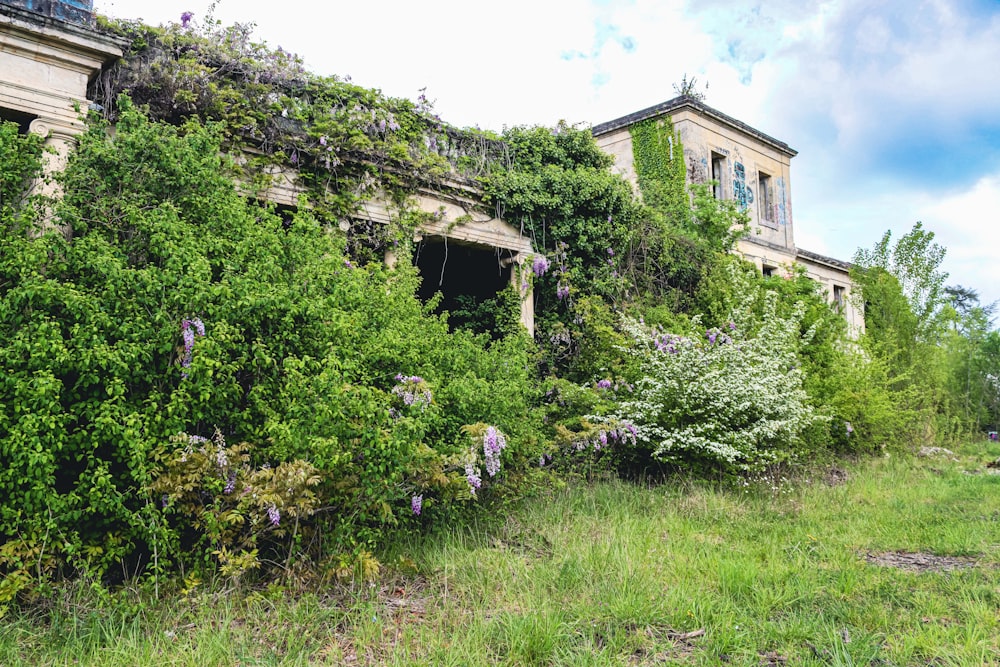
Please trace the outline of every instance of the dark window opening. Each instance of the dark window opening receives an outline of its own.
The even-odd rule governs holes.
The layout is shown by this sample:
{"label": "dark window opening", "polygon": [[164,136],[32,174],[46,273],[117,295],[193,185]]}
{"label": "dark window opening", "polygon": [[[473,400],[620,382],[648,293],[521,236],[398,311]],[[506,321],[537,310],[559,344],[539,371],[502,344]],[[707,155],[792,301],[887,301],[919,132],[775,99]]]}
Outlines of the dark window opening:
{"label": "dark window opening", "polygon": [[833,285],[833,301],[835,305],[838,309],[843,309],[845,304],[846,287],[838,285]]}
{"label": "dark window opening", "polygon": [[760,210],[760,219],[764,221],[770,222],[774,221],[772,189],[771,188],[771,176],[762,172],[758,172],[758,199]]}
{"label": "dark window opening", "polygon": [[290,227],[299,207],[281,204],[274,204],[274,213],[281,219],[283,228],[287,231]]}
{"label": "dark window opening", "polygon": [[762,273],[764,277],[772,277],[776,275],[777,267],[768,265],[762,265]]}
{"label": "dark window opening", "polygon": [[504,302],[496,296],[510,284],[511,268],[504,260],[508,253],[497,253],[496,249],[461,243],[441,237],[424,237],[415,254],[415,262],[421,277],[421,285],[418,291],[419,298],[424,301],[431,299],[439,291],[442,296],[437,312],[448,311],[450,327],[471,329],[478,332],[496,332],[502,323],[497,318],[509,318],[512,314],[506,313]]}
{"label": "dark window opening", "polygon": [[13,122],[17,124],[19,133],[23,135],[28,133],[31,122],[35,120],[38,116],[20,111],[4,108],[0,108],[0,120]]}
{"label": "dark window opening", "polygon": [[711,179],[716,182],[713,186],[713,194],[716,199],[724,199],[724,186],[726,171],[726,157],[717,153],[711,153],[711,170],[712,168]]}

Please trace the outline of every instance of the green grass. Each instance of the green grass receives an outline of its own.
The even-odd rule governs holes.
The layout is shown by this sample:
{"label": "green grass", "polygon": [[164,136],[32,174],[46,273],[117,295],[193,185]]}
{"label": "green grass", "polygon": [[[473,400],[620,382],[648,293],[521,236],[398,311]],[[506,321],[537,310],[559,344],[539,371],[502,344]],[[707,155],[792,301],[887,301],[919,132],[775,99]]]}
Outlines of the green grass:
{"label": "green grass", "polygon": [[[983,463],[1000,455],[1000,447],[976,444],[959,459],[886,457],[850,466],[848,483],[830,487],[821,476],[774,491],[765,484],[737,490],[690,482],[648,488],[614,481],[573,486],[536,497],[490,529],[467,526],[398,542],[385,561],[404,555],[419,564],[419,574],[391,574],[376,583],[297,595],[219,592],[142,604],[122,594],[109,601],[80,588],[68,589],[42,611],[9,612],[0,631],[0,664],[197,665],[305,665],[309,664],[468,665],[722,665],[790,664],[795,665],[1000,665],[1000,476],[984,475]],[[867,563],[865,555],[894,551],[977,558],[975,568],[916,572]]]}

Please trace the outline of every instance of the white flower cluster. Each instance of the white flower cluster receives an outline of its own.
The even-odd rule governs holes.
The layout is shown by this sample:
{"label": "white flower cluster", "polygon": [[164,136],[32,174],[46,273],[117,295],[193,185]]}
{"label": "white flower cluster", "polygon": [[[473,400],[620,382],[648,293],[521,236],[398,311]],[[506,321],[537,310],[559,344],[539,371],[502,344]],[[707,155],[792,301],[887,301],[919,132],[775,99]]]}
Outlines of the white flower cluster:
{"label": "white flower cluster", "polygon": [[672,336],[667,342],[662,332],[652,331],[636,321],[627,321],[625,327],[636,342],[633,351],[640,357],[644,373],[631,399],[620,403],[620,416],[635,424],[639,440],[651,446],[655,457],[665,461],[703,460],[753,471],[788,454],[804,430],[819,419],[804,390],[802,371],[798,367],[794,344],[799,333],[798,313],[786,318],[778,317],[774,293],[764,304],[765,312],[760,329],[748,337],[733,323],[722,332],[717,330],[697,331],[686,337]]}

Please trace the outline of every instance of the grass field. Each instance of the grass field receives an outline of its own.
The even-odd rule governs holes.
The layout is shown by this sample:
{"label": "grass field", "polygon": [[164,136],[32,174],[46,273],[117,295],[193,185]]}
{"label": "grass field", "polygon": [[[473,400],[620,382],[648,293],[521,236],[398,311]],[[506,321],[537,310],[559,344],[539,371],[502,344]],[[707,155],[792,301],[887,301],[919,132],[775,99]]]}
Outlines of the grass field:
{"label": "grass field", "polygon": [[648,488],[615,481],[574,485],[529,500],[496,528],[468,526],[395,544],[387,563],[402,555],[418,564],[417,574],[388,574],[379,582],[304,594],[219,590],[152,603],[99,595],[77,586],[40,610],[9,612],[0,629],[0,664],[191,665],[490,665],[1000,665],[1000,476],[986,474],[985,463],[1000,456],[999,447],[977,442],[952,456],[886,457],[818,472],[813,478],[775,487],[764,481],[743,489],[721,489],[698,482]]}

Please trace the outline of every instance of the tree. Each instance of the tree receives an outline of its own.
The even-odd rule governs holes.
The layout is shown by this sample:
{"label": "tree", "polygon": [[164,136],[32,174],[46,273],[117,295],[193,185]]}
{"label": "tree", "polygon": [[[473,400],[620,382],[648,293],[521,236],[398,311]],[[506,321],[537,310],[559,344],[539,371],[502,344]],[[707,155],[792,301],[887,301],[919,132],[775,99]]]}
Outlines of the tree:
{"label": "tree", "polygon": [[[891,245],[891,231],[886,231],[881,240],[870,250],[859,249],[854,257],[854,264],[860,271],[857,275],[862,284],[862,293],[867,283],[877,281],[879,271],[886,272],[895,278],[916,320],[917,332],[921,338],[933,337],[940,324],[938,317],[941,307],[944,303],[944,284],[948,274],[939,269],[946,252],[944,247],[934,242],[934,233],[923,229],[922,222],[917,222],[911,231]],[[867,273],[872,280],[865,279]],[[866,303],[869,297],[864,296]]]}

